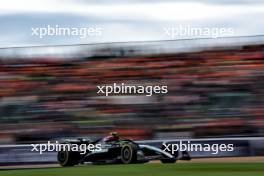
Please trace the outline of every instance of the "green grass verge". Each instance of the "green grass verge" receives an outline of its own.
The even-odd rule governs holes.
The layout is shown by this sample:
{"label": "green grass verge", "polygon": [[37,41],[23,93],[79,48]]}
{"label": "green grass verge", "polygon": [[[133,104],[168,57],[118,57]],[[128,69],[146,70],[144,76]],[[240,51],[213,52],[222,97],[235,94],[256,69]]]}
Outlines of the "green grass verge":
{"label": "green grass verge", "polygon": [[193,163],[180,163],[178,164],[146,164],[124,165],[96,165],[80,166],[64,168],[57,168],[35,169],[30,169],[12,170],[0,171],[0,176],[264,176],[264,163],[244,163],[238,164],[232,163],[228,164],[218,163],[203,163],[199,164]]}

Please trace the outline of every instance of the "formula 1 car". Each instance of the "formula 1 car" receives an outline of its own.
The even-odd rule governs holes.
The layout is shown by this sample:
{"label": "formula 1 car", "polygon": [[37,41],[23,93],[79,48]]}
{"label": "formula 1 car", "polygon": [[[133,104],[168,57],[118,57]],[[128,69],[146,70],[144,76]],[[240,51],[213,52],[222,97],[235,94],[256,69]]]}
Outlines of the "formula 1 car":
{"label": "formula 1 car", "polygon": [[179,159],[185,160],[189,160],[190,156],[186,153],[182,154],[180,158],[177,153],[177,155],[173,155],[165,151],[160,148],[154,146],[142,144],[137,143],[131,140],[127,139],[116,140],[108,142],[104,141],[104,138],[93,141],[84,138],[80,138],[76,140],[66,140],[62,143],[73,145],[71,144],[79,145],[83,144],[87,145],[92,144],[96,145],[100,144],[101,148],[100,150],[88,150],[83,154],[79,151],[66,150],[62,150],[58,152],[57,159],[61,166],[72,166],[84,163],[89,162],[93,164],[114,164],[121,163],[125,164],[138,163],[144,163],[148,162],[152,160],[159,160],[163,163],[175,163]]}

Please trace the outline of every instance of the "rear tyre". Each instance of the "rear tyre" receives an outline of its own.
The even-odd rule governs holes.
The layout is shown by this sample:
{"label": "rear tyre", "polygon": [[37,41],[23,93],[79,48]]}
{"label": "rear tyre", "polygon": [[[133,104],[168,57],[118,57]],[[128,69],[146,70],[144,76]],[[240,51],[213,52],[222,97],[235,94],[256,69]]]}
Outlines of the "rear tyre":
{"label": "rear tyre", "polygon": [[130,164],[138,162],[137,161],[137,146],[133,144],[126,144],[122,146],[121,151],[121,159],[122,163],[126,164]]}
{"label": "rear tyre", "polygon": [[59,151],[57,157],[59,164],[64,167],[71,166],[73,166],[79,164],[80,154],[77,152],[71,151],[65,150],[67,151]]}

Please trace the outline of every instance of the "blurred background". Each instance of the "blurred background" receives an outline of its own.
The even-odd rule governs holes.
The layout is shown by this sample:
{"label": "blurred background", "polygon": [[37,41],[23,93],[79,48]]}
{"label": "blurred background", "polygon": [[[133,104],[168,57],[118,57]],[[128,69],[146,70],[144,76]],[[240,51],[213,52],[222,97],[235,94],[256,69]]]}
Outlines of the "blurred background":
{"label": "blurred background", "polygon": [[[99,0],[28,0],[24,1],[18,0],[0,0],[0,47],[5,47],[51,45],[80,44],[114,42],[143,41],[173,40],[171,39],[187,39],[211,37],[216,37],[218,36],[190,34],[171,36],[166,33],[164,29],[184,27],[201,28],[233,28],[233,33],[225,33],[217,37],[232,36],[243,36],[262,35],[264,27],[263,21],[264,11],[264,4],[263,0]],[[31,35],[32,31],[31,28],[41,28],[49,26],[69,27],[98,27],[102,29],[102,35],[98,36],[92,36],[81,38],[78,36],[62,36],[54,35],[41,38],[35,35]]]}
{"label": "blurred background", "polygon": [[[235,152],[221,154],[218,156],[248,156],[263,155],[264,137],[264,41],[263,30],[264,2],[260,0],[232,0],[228,1],[208,0],[189,1],[160,0],[103,0],[99,1],[89,0],[30,0],[24,1],[16,0],[0,1],[0,151],[0,164],[34,162],[56,162],[56,153],[41,155],[31,152],[29,148],[23,148],[25,144],[46,142],[52,140],[81,137],[97,138],[105,136],[111,131],[118,131],[122,137],[138,140],[189,139],[208,140],[223,139],[222,143],[235,143]],[[137,95],[120,95],[107,97],[97,94],[97,86],[113,83],[139,85],[168,85],[168,93],[149,97]],[[79,35],[47,35],[43,37],[32,34],[32,29],[46,28],[49,26],[67,28],[100,28],[100,34],[83,37]],[[179,33],[178,29],[201,29],[197,31]],[[191,153],[192,156],[209,157],[208,153]],[[219,33],[222,29],[230,32]]]}
{"label": "blurred background", "polygon": [[[94,138],[103,136],[112,131],[117,131],[124,137],[139,140],[153,139],[222,137],[263,136],[264,132],[263,102],[264,90],[264,68],[262,36],[248,37],[155,42],[127,43],[121,43],[94,45],[21,48],[9,48],[0,50],[2,54],[0,69],[0,122],[0,143],[31,143],[68,137],[88,136]],[[97,93],[99,85],[105,85],[113,83],[139,85],[168,85],[168,94],[156,94],[150,97],[142,95],[131,95],[105,96]],[[53,47],[52,53],[40,55],[36,55],[37,50],[48,50]],[[56,53],[56,49],[72,51],[67,54]],[[187,47],[181,52],[178,47],[187,44],[192,47]],[[217,41],[221,44],[215,46],[211,44]],[[90,55],[86,56],[88,48]],[[178,53],[173,51],[179,49]]]}

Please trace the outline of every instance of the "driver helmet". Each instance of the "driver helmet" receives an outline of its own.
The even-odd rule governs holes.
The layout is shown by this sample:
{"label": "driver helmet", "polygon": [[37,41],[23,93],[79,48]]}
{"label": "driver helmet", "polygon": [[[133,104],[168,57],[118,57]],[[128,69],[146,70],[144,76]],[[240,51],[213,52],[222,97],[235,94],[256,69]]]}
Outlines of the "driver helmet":
{"label": "driver helmet", "polygon": [[110,136],[106,137],[104,141],[107,142],[111,142],[120,140],[119,139],[119,134],[116,132],[110,132]]}

